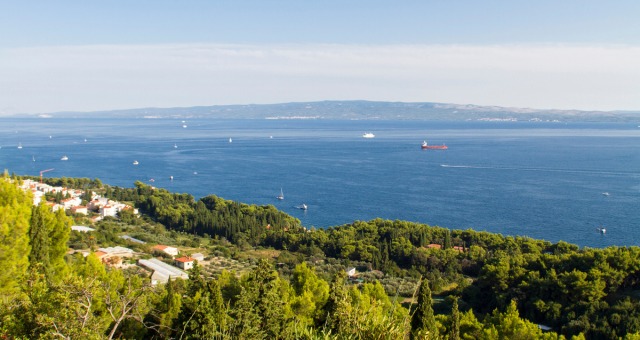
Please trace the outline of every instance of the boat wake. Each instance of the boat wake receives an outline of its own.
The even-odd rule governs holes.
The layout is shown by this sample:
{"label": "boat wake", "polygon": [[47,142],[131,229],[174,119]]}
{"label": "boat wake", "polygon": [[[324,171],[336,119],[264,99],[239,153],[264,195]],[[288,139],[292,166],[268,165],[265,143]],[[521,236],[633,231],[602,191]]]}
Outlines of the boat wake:
{"label": "boat wake", "polygon": [[632,172],[617,172],[594,170],[566,169],[540,168],[512,167],[488,166],[460,165],[439,164],[441,167],[448,168],[482,169],[497,170],[524,171],[546,172],[569,173],[591,174],[604,175],[625,176],[640,177],[640,175],[636,173]]}

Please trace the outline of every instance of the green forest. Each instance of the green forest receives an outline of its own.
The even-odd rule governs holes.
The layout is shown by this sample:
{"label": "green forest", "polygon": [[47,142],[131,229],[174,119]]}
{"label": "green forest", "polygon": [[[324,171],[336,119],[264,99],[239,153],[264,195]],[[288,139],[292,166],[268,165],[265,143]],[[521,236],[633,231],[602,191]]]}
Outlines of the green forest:
{"label": "green forest", "polygon": [[[69,231],[74,217],[61,211],[53,212],[44,204],[33,206],[30,195],[17,187],[18,178],[0,178],[0,312],[0,338],[131,339],[452,339],[640,339],[640,247],[581,248],[564,242],[552,243],[546,241],[467,230],[453,230],[416,223],[376,219],[323,229],[306,228],[296,219],[270,206],[249,205],[209,195],[198,200],[187,194],[173,193],[137,182],[133,188],[110,187],[98,181],[65,179],[67,184],[94,188],[106,197],[135,204],[142,216],[123,214],[118,221],[104,221],[99,227],[105,229],[92,239]],[[238,257],[257,248],[278,250],[280,257],[256,261],[256,265],[241,273],[226,270],[212,275],[196,263],[188,278],[154,286],[140,271],[105,267],[95,255],[67,254],[69,246],[90,247],[118,242],[115,230],[132,230],[134,225],[153,232],[146,239],[190,238],[194,245],[208,242],[221,254]],[[354,266],[361,272],[380,273],[369,280],[353,280],[343,269]],[[338,263],[341,270],[324,271],[318,263]],[[408,286],[387,284],[393,279],[414,282]],[[144,232],[134,236],[145,239]]]}

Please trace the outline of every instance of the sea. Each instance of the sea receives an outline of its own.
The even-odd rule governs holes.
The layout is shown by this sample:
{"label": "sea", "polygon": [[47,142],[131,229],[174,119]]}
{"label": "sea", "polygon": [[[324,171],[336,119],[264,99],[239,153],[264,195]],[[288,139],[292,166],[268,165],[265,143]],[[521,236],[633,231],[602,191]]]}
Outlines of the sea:
{"label": "sea", "polygon": [[[0,118],[0,166],[14,174],[38,176],[44,169],[43,177],[78,177],[97,178],[108,185],[131,187],[138,181],[179,193],[188,193],[198,198],[213,194],[231,200],[252,204],[271,205],[299,219],[305,227],[323,228],[378,218],[417,222],[453,229],[472,229],[516,236],[524,236],[556,242],[561,240],[584,247],[640,246],[640,126],[636,123],[489,122],[485,121],[448,122],[363,120],[343,121],[312,119],[221,120],[210,119]],[[447,144],[448,150],[421,150],[423,140],[432,145]],[[376,138],[362,138],[365,132],[373,133]],[[278,200],[281,189],[285,198]],[[606,228],[605,235],[597,228]],[[308,210],[299,209],[304,203]]]}

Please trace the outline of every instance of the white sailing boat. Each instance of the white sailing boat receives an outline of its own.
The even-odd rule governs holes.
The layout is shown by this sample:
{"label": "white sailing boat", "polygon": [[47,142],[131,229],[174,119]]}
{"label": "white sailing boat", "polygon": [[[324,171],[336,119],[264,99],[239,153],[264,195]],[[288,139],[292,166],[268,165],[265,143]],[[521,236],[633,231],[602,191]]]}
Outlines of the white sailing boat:
{"label": "white sailing boat", "polygon": [[275,197],[279,200],[284,200],[284,195],[281,187],[281,192],[279,196]]}
{"label": "white sailing boat", "polygon": [[17,147],[18,149],[22,149],[23,148],[21,143],[19,143]]}

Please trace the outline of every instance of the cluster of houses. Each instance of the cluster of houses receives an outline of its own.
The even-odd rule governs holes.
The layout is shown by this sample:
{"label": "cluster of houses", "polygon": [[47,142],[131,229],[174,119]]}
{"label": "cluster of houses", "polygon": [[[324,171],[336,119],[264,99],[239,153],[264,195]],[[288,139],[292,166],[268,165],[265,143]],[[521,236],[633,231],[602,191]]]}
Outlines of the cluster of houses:
{"label": "cluster of houses", "polygon": [[143,259],[138,260],[138,265],[146,268],[152,272],[151,280],[152,284],[165,283],[169,280],[175,278],[188,278],[188,274],[184,271],[194,268],[193,267],[195,261],[201,262],[204,261],[204,255],[200,253],[196,253],[189,256],[183,256],[176,258],[179,254],[179,250],[175,247],[163,245],[156,245],[151,249],[155,252],[162,253],[171,256],[175,264],[173,265],[168,264],[155,258],[147,260]]}
{"label": "cluster of houses", "polygon": [[50,205],[53,211],[63,209],[72,213],[87,215],[91,212],[97,213],[92,219],[94,222],[100,220],[107,216],[116,217],[119,212],[125,210],[131,210],[134,214],[138,214],[137,209],[125,204],[102,197],[92,192],[92,199],[86,205],[82,205],[82,201],[81,197],[86,193],[82,190],[53,186],[28,179],[22,181],[22,189],[32,193],[34,205],[40,204],[46,193],[56,194],[60,193],[64,197],[69,197],[62,200],[60,203],[48,202],[46,204]]}
{"label": "cluster of houses", "polygon": [[[22,181],[22,189],[32,193],[34,206],[40,204],[48,193],[56,195],[61,194],[64,198],[60,203],[46,202],[54,212],[61,209],[72,212],[70,213],[88,215],[90,211],[96,214],[91,218],[94,222],[102,219],[107,216],[116,217],[120,211],[131,209],[134,214],[138,214],[137,208],[100,196],[92,192],[91,200],[84,206],[82,198],[85,194],[83,190],[64,188],[66,187],[53,186],[28,179]],[[173,259],[174,266],[155,258],[149,259],[139,259],[136,264],[152,272],[151,280],[153,284],[164,283],[171,279],[178,278],[188,279],[188,274],[184,271],[193,268],[194,261],[204,261],[204,255],[199,253],[176,258],[179,254],[179,250],[175,247],[160,245],[156,245],[151,250],[168,255]],[[145,255],[121,246],[99,248],[94,255],[106,265],[116,267],[124,267],[123,260],[132,258],[136,256]],[[91,232],[96,230],[90,227],[73,225],[71,229],[80,232]],[[120,237],[130,242],[144,244],[145,242],[124,234]],[[90,251],[82,251],[85,256],[89,255]]]}
{"label": "cluster of houses", "polygon": [[[173,260],[174,265],[169,264],[156,258],[148,259],[138,259],[137,264],[151,272],[151,280],[152,284],[165,283],[172,279],[178,278],[187,279],[188,275],[185,271],[193,268],[194,262],[197,261],[201,262],[204,261],[204,255],[200,253],[195,253],[189,256],[183,256],[176,258],[180,253],[178,248],[164,245],[156,245],[151,248],[155,255],[161,254],[170,256]],[[137,255],[143,255],[145,254],[136,253],[131,249],[120,246],[100,248],[93,254],[106,265],[114,267],[123,267],[123,259],[127,258],[131,258]],[[93,231],[92,228],[77,226],[73,226],[72,229],[83,232]],[[136,243],[146,243],[124,234],[121,238]],[[90,252],[83,252],[86,257]]]}
{"label": "cluster of houses", "polygon": [[[155,254],[161,253],[170,256],[173,260],[174,265],[164,262],[157,258],[145,259],[137,259],[137,265],[151,272],[151,280],[152,284],[165,283],[172,279],[179,278],[188,279],[188,275],[185,271],[193,268],[195,261],[204,262],[204,255],[200,253],[196,253],[189,256],[176,257],[179,255],[179,250],[175,247],[163,245],[157,245],[151,248]],[[122,260],[131,258],[145,254],[141,253],[136,253],[131,249],[120,246],[100,248],[92,253],[103,263],[112,267],[125,267]],[[91,227],[73,226],[72,229],[83,232],[89,232],[94,230]],[[136,242],[131,239],[145,243],[145,242],[128,237],[127,240]],[[83,251],[83,256],[88,256],[90,251]]]}

